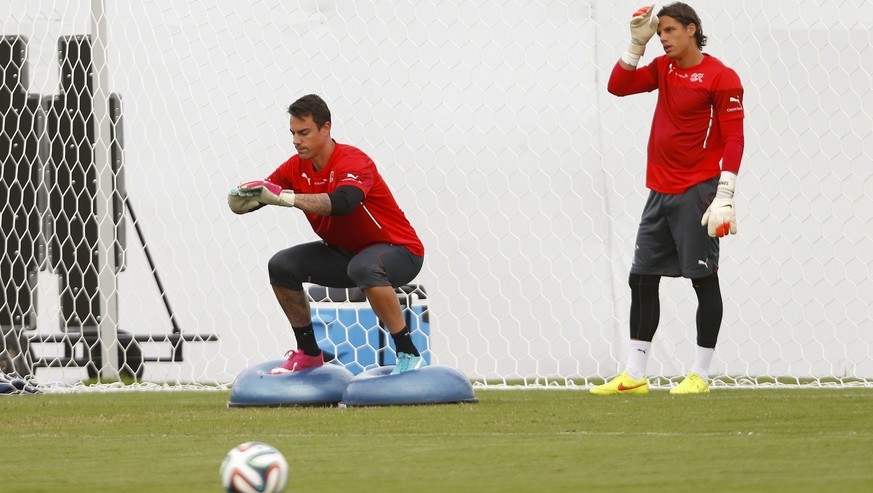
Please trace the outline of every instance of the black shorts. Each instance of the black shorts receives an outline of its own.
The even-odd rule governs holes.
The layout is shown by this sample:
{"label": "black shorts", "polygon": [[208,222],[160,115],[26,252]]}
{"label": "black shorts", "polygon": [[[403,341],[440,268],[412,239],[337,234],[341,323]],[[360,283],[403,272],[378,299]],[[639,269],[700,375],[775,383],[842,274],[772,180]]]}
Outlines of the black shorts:
{"label": "black shorts", "polygon": [[303,282],[313,283],[328,287],[343,288],[357,287],[362,288],[389,286],[397,287],[407,284],[415,278],[423,266],[423,257],[412,254],[404,245],[376,244],[356,254],[343,250],[320,241],[316,241],[295,246],[276,253],[269,261],[268,268],[271,284],[297,291],[301,291]]}
{"label": "black shorts", "polygon": [[636,274],[676,277],[680,276],[691,279],[705,277],[718,271],[719,243],[718,238],[709,237],[705,226],[701,226],[700,222],[705,211],[714,197],[718,181],[717,177],[693,186],[681,194],[667,194],[651,191],[644,208],[636,239],[635,250],[631,273]]}

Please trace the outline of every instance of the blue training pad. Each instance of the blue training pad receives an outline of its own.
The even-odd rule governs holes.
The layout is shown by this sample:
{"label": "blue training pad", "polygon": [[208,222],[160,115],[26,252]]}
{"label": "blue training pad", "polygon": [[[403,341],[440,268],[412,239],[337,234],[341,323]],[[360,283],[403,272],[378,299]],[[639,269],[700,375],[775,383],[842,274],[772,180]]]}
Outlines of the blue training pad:
{"label": "blue training pad", "polygon": [[286,360],[275,360],[254,365],[242,371],[236,378],[232,386],[228,407],[316,406],[335,405],[339,403],[347,386],[354,376],[350,371],[339,365],[329,364],[292,373],[270,376],[269,371]]}
{"label": "blue training pad", "polygon": [[475,397],[471,383],[462,373],[452,367],[437,365],[426,367],[396,375],[389,375],[394,367],[381,367],[367,371],[356,376],[349,384],[344,393],[340,405],[351,406],[414,405],[419,404],[460,403],[462,402],[474,403],[479,401]]}

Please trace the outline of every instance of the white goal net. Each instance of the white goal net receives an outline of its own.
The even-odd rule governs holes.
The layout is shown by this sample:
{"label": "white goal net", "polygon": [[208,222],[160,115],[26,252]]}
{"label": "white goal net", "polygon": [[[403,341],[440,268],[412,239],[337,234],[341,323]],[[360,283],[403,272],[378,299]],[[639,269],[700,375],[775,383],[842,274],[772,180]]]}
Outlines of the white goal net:
{"label": "white goal net", "polygon": [[[73,383],[124,366],[148,383],[227,384],[250,365],[281,357],[295,339],[268,285],[266,262],[278,250],[315,238],[299,211],[267,209],[237,217],[225,206],[227,189],[243,180],[263,178],[293,153],[285,109],[297,97],[317,92],[333,109],[333,138],[364,149],[374,159],[428,250],[417,282],[427,292],[414,315],[426,317],[430,362],[455,367],[476,382],[580,387],[615,374],[624,364],[630,296],[626,281],[644,196],[645,149],[656,94],[617,98],[606,93],[606,79],[628,40],[627,20],[639,1],[308,0],[255,2],[14,0],[0,3],[2,26],[2,220],[0,276],[4,298],[0,316],[6,365],[31,365],[38,381]],[[712,371],[725,384],[873,384],[873,74],[873,3],[861,0],[824,1],[693,1],[710,41],[705,49],[735,69],[745,85],[746,147],[738,184],[739,235],[722,241],[721,278],[726,310]],[[648,374],[672,379],[686,372],[694,356],[696,298],[688,281],[668,279],[661,283],[662,315]],[[661,51],[653,40],[643,64]],[[125,349],[101,351],[101,340]]]}

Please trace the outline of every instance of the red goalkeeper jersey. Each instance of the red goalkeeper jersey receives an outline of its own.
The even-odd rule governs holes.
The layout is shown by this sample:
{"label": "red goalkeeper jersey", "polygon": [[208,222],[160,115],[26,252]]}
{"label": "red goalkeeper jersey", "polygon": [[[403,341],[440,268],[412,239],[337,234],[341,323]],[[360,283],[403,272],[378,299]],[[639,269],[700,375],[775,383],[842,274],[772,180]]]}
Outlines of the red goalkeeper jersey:
{"label": "red goalkeeper jersey", "polygon": [[296,154],[277,168],[267,179],[285,189],[291,189],[296,193],[307,194],[330,193],[340,186],[355,186],[364,192],[364,201],[347,216],[323,216],[305,213],[315,233],[327,243],[351,252],[357,253],[370,246],[383,243],[406,246],[414,255],[420,256],[424,255],[424,248],[417,234],[398,205],[386,183],[377,170],[374,161],[360,150],[352,146],[337,143],[325,167],[316,173],[311,160],[302,160]]}
{"label": "red goalkeeper jersey", "polygon": [[658,99],[652,123],[648,146],[646,186],[654,191],[671,194],[682,193],[690,187],[719,175],[722,169],[736,173],[739,168],[743,144],[742,121],[744,117],[742,84],[736,73],[713,56],[705,54],[699,65],[683,69],[667,56],[656,57],[649,65],[633,71],[627,70],[616,64],[609,81],[609,91],[620,96],[658,90]]}

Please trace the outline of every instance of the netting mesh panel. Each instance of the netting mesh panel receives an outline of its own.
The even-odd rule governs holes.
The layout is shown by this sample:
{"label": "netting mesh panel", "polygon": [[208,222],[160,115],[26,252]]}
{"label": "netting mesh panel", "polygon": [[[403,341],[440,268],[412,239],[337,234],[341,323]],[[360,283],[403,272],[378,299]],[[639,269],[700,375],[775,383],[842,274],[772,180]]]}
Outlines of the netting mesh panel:
{"label": "netting mesh panel", "polygon": [[[116,130],[123,138],[123,184],[130,207],[121,207],[118,329],[138,341],[144,381],[226,383],[250,364],[277,358],[294,345],[292,333],[269,287],[265,265],[275,251],[315,238],[299,211],[267,209],[238,218],[225,205],[226,190],[241,180],[262,178],[293,153],[285,107],[300,95],[317,92],[332,106],[334,139],[360,147],[373,157],[427,248],[425,267],[416,281],[427,288],[432,362],[456,367],[474,380],[580,385],[616,373],[624,362],[629,300],[626,282],[639,215],[644,202],[645,147],[656,94],[617,98],[606,93],[606,79],[628,40],[627,16],[639,5],[623,1],[301,1],[215,4],[167,1],[106,2],[108,92],[118,98]],[[706,50],[735,69],[745,84],[746,150],[738,183],[739,236],[722,241],[721,276],[726,315],[712,372],[754,383],[783,377],[794,382],[870,382],[873,233],[873,88],[870,2],[746,1],[695,4],[709,40]],[[39,379],[75,382],[87,374],[65,349],[84,330],[62,301],[78,292],[61,274],[86,270],[79,257],[72,272],[46,261],[41,238],[52,238],[51,191],[93,204],[96,195],[87,184],[63,182],[49,173],[60,165],[51,143],[73,139],[68,130],[19,121],[27,106],[47,120],[65,92],[59,56],[59,39],[93,34],[89,1],[9,1],[0,6],[4,39],[26,43],[26,66],[4,55],[3,159],[3,284],[6,295],[0,327],[31,339]],[[672,378],[685,372],[694,357],[696,299],[689,282],[662,282],[662,316],[648,373]],[[176,362],[166,336],[175,332],[216,337],[216,342],[185,342]],[[46,159],[23,159],[15,142],[25,145],[29,134]],[[37,213],[12,224],[29,203]],[[662,52],[653,40],[643,64]],[[87,161],[93,141],[77,141]],[[70,244],[93,241],[68,233]],[[80,105],[78,119],[88,120],[90,110]],[[76,207],[68,204],[60,210],[75,215]]]}

